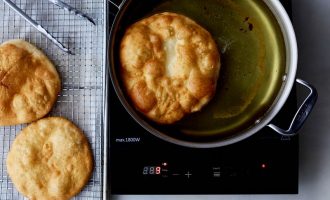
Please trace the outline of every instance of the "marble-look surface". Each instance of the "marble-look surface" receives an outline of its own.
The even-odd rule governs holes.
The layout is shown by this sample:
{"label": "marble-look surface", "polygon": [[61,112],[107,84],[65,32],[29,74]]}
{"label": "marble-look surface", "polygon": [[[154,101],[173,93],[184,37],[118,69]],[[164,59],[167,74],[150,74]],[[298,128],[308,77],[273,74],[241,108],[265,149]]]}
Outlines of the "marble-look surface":
{"label": "marble-look surface", "polygon": [[296,31],[299,49],[299,56],[298,77],[299,77],[311,83],[318,89],[319,95],[319,99],[310,117],[300,132],[300,160],[299,183],[299,195],[235,195],[195,196],[116,196],[111,199],[118,200],[218,200],[222,199],[227,200],[330,200],[330,103],[330,0],[292,0],[293,4],[293,23]]}

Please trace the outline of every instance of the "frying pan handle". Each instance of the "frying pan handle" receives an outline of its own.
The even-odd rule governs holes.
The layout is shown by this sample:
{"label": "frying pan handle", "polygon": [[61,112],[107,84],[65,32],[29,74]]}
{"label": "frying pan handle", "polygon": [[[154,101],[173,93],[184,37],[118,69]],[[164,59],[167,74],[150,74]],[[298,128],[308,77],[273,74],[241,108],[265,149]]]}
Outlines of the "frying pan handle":
{"label": "frying pan handle", "polygon": [[118,10],[120,10],[122,6],[125,1],[126,0],[122,0],[120,4],[119,5],[111,0],[108,0],[108,2],[115,6],[115,8],[116,6]]}
{"label": "frying pan handle", "polygon": [[300,79],[296,79],[296,82],[306,87],[311,91],[300,107],[294,117],[288,130],[284,130],[272,124],[267,125],[274,130],[278,133],[284,136],[292,136],[296,135],[298,131],[302,126],[308,117],[312,110],[317,100],[318,96],[317,90],[311,85],[303,80]]}

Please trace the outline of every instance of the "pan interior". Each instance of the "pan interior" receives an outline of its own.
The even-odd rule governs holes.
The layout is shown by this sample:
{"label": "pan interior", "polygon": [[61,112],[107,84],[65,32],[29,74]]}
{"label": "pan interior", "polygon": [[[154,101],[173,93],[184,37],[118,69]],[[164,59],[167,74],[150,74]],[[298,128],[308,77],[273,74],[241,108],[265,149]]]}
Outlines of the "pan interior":
{"label": "pan interior", "polygon": [[[146,0],[142,1],[131,1],[131,4],[126,9],[126,13],[119,28],[120,36],[128,26],[142,18],[157,13],[167,11],[179,13],[188,16],[208,30],[212,35],[218,46],[221,56],[221,70],[216,94],[211,102],[199,112],[190,115],[172,127],[170,127],[171,133],[175,130],[179,130],[180,134],[192,136],[191,138],[227,136],[244,130],[254,125],[254,123],[264,115],[271,106],[279,93],[282,83],[282,78],[285,74],[286,70],[286,53],[284,41],[281,30],[276,19],[263,1],[259,0],[250,0],[246,1],[238,0],[166,0],[162,1]],[[164,132],[164,127],[159,128]]]}

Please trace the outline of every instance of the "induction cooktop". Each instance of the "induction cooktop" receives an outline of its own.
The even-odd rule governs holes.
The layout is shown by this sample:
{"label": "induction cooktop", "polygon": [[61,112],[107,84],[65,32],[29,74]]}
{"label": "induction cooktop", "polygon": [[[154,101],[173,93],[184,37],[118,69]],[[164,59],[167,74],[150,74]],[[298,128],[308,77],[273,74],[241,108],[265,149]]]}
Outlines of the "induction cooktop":
{"label": "induction cooktop", "polygon": [[[298,193],[298,151],[299,140],[298,136],[290,138],[281,136],[267,127],[246,140],[225,147],[206,149],[198,149],[179,146],[162,140],[152,135],[135,122],[122,106],[115,93],[111,84],[109,90],[109,155],[109,178],[110,193],[115,195],[124,194],[294,194]],[[272,122],[283,127],[288,127],[291,119],[295,115],[297,100],[294,88],[287,103]],[[291,11],[291,1],[281,0],[289,14]],[[114,15],[110,15],[110,20],[113,20]]]}

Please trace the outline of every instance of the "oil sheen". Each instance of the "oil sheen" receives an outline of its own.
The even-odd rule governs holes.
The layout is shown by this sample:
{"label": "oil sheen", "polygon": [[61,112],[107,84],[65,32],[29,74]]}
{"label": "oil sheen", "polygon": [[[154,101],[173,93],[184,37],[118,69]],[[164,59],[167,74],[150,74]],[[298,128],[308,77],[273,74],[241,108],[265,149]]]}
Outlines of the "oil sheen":
{"label": "oil sheen", "polygon": [[282,78],[286,71],[285,54],[285,45],[281,30],[276,19],[264,3],[260,0],[169,0],[162,3],[153,10],[153,13],[167,11],[174,12],[188,16],[205,28],[211,33],[218,46],[221,56],[221,68],[217,91],[212,101],[199,112],[193,114],[187,117],[177,125],[184,133],[197,136],[206,136],[222,134],[226,135],[235,133],[253,126],[256,120],[260,119],[270,107],[279,93],[282,82]]}

